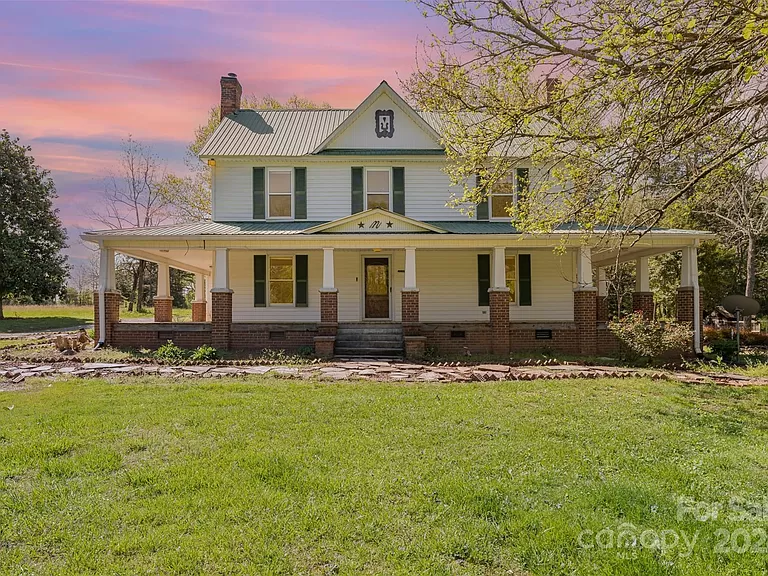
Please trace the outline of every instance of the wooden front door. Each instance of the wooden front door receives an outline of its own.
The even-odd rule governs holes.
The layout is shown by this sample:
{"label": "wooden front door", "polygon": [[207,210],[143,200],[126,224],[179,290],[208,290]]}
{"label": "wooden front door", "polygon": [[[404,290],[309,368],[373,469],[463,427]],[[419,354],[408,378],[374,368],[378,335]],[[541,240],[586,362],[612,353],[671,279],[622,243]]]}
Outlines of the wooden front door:
{"label": "wooden front door", "polygon": [[365,292],[364,299],[364,315],[365,319],[389,319],[390,315],[389,304],[390,300],[389,279],[389,258],[366,258],[364,260],[364,275],[365,281],[364,288]]}

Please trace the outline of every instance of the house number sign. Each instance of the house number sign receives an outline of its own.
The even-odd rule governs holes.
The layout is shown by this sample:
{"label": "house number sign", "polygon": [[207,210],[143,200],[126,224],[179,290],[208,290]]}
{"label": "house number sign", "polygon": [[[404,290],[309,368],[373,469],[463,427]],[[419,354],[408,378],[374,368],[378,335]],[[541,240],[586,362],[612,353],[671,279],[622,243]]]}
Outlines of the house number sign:
{"label": "house number sign", "polygon": [[394,133],[394,110],[376,110],[375,115],[375,126],[376,136],[379,138],[392,138]]}

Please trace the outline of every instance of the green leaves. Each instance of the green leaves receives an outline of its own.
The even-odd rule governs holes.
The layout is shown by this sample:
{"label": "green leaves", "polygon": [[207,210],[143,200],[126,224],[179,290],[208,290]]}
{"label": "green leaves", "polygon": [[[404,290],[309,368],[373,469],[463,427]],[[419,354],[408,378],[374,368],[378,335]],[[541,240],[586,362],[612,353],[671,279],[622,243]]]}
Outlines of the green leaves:
{"label": "green leaves", "polygon": [[66,235],[53,204],[56,193],[54,184],[46,171],[35,165],[34,158],[29,155],[31,148],[20,145],[18,139],[12,139],[6,130],[0,133],[0,298],[11,294],[28,296],[36,300],[51,298],[62,292],[68,271],[65,257],[60,252],[65,246]]}

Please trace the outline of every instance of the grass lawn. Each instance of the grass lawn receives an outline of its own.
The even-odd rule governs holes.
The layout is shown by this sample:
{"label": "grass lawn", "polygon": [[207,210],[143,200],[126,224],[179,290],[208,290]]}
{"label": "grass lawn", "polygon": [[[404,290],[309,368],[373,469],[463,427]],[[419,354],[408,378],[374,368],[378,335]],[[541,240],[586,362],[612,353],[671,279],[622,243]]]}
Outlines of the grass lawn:
{"label": "grass lawn", "polygon": [[[3,310],[5,318],[0,321],[0,333],[13,333],[30,332],[54,329],[62,329],[92,323],[93,319],[93,306],[37,305],[25,305],[23,306],[4,306]],[[141,313],[131,312],[121,308],[121,318],[143,318],[152,319],[154,310],[148,309]],[[191,320],[191,309],[173,309],[174,321]]]}
{"label": "grass lawn", "polygon": [[[679,496],[721,505],[734,496],[763,503],[768,489],[768,390],[698,387],[648,380],[544,381],[463,385],[304,382],[258,378],[245,381],[172,380],[154,379],[37,381],[31,390],[0,393],[0,573],[73,574],[183,573],[188,574],[634,574],[639,575],[766,574],[768,555],[759,550],[734,551],[730,535],[737,534],[737,550],[742,550],[745,533],[755,548],[765,547],[764,522],[728,519],[723,511],[716,520],[699,521],[687,513],[677,518]],[[595,546],[595,534],[604,529],[616,531],[627,522],[637,529],[699,536],[689,556],[683,546],[615,548]],[[722,554],[715,551],[721,529],[729,538]]]}

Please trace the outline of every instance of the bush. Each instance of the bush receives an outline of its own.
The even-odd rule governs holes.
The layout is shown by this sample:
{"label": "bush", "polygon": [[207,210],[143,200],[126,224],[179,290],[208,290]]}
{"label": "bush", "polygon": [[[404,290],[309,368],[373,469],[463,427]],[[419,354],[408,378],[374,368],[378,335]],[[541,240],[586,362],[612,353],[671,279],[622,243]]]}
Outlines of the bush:
{"label": "bush", "polygon": [[[735,328],[725,327],[721,328],[707,327],[704,330],[704,337],[707,342],[711,343],[717,340],[726,339],[735,339]],[[751,346],[768,346],[768,333],[763,332],[755,333],[750,331],[740,330],[740,338],[742,345]]]}
{"label": "bush", "polygon": [[190,355],[190,359],[196,361],[207,361],[216,360],[219,356],[218,351],[211,346],[204,344],[195,349]]}
{"label": "bush", "polygon": [[690,344],[692,337],[691,330],[688,325],[675,322],[660,323],[645,319],[641,311],[637,311],[620,319],[609,322],[608,327],[621,343],[630,356],[641,358],[652,359],[660,356],[667,351],[686,348]]}
{"label": "bush", "polygon": [[185,350],[174,344],[172,340],[168,340],[166,344],[161,345],[155,352],[155,358],[171,362],[178,362],[185,359],[187,354]]}
{"label": "bush", "polygon": [[736,340],[728,339],[717,339],[710,342],[710,346],[714,354],[726,361],[729,361],[733,360],[737,352],[737,344]]}

